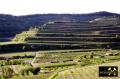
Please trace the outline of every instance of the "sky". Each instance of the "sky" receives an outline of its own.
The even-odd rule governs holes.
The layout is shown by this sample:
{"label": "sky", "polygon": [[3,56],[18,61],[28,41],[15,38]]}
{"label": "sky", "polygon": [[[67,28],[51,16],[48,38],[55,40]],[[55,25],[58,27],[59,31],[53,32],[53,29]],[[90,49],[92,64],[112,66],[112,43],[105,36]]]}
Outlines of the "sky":
{"label": "sky", "polygon": [[18,16],[21,15],[38,14],[42,14],[55,13],[60,14],[65,13],[76,14],[91,13],[101,11],[106,11],[116,13],[120,13],[120,0],[0,0],[0,14],[10,14]]}

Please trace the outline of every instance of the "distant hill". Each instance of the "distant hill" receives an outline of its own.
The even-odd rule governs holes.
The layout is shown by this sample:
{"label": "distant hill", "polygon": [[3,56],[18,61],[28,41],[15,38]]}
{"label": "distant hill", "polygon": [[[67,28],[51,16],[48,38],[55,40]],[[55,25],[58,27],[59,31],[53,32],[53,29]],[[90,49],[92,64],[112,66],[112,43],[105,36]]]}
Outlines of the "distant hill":
{"label": "distant hill", "polygon": [[40,26],[49,21],[60,20],[67,20],[72,21],[70,20],[75,21],[88,21],[98,18],[105,16],[120,16],[119,14],[111,13],[103,11],[102,12],[98,12],[87,14],[37,14],[33,15],[21,16],[16,16],[10,15],[0,14],[0,37],[11,37],[15,36],[15,34],[22,32],[20,31],[28,30],[29,27],[34,26]]}
{"label": "distant hill", "polygon": [[87,15],[94,16],[115,16],[113,15],[118,16],[120,15],[116,13],[114,13],[104,11],[99,12],[90,13]]}

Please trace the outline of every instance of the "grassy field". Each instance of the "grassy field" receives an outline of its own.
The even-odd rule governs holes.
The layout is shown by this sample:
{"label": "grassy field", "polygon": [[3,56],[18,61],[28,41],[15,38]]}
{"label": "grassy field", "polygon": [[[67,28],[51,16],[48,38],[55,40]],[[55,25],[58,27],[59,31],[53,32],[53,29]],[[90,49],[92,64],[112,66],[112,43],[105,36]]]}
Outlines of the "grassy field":
{"label": "grassy field", "polygon": [[[14,79],[49,79],[94,79],[119,79],[120,77],[120,75],[118,78],[114,77],[110,78],[104,78],[98,77],[98,67],[101,65],[107,65],[109,66],[114,65],[120,67],[120,50],[111,50],[103,49],[105,50],[99,49],[77,49],[75,50],[54,50],[31,52],[23,52],[7,54],[1,54],[0,57],[8,57],[19,56],[23,57],[27,55],[33,55],[36,57],[32,58],[23,58],[13,59],[20,62],[20,63],[13,64],[14,62],[10,64],[1,66],[0,70],[2,75],[2,71],[1,71],[3,67],[7,67],[11,68],[14,72],[14,76],[13,74],[11,78]],[[20,71],[30,68],[35,68],[37,67],[41,68],[40,72],[39,73],[35,75],[31,73],[24,75],[20,75],[23,73]],[[0,61],[4,61],[9,63],[13,61],[14,60],[0,60]],[[31,62],[22,64],[26,61],[33,61],[32,64],[30,66]],[[105,55],[107,54],[113,54],[111,55]],[[32,72],[31,70],[30,72]]]}
{"label": "grassy field", "polygon": [[19,56],[30,55],[34,55],[34,52],[16,52],[12,53],[4,53],[0,54],[0,57],[4,56],[2,57],[6,57]]}
{"label": "grassy field", "polygon": [[[54,76],[56,77],[52,79],[120,79],[120,61],[116,61],[118,62],[108,63],[97,65],[92,66],[80,67],[74,67],[73,69],[69,69],[69,70],[62,71],[56,74],[58,75]],[[118,77],[99,77],[98,71],[99,69],[98,70],[99,66],[118,66],[118,70],[119,68],[118,73],[119,74]]]}

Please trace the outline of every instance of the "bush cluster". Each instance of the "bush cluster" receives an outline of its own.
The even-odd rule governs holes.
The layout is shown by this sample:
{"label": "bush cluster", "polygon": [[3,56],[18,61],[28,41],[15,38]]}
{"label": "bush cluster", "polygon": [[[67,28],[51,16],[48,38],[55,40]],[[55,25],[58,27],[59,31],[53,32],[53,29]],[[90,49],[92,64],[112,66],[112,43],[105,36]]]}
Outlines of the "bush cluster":
{"label": "bush cluster", "polygon": [[32,75],[30,74],[37,75],[40,71],[40,67],[32,68],[31,66],[30,68],[24,69],[21,71],[21,75],[25,76],[26,75]]}
{"label": "bush cluster", "polygon": [[10,65],[14,65],[23,64],[24,66],[25,63],[21,60],[2,60],[4,61],[0,61],[0,66]]}

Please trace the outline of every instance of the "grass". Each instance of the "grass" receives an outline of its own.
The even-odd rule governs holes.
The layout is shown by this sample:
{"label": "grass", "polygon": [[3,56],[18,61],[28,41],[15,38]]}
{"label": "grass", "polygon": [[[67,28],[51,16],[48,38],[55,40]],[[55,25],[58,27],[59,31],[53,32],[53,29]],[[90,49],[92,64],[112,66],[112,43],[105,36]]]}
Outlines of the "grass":
{"label": "grass", "polygon": [[24,44],[20,42],[14,42],[8,41],[10,42],[0,42],[0,45],[4,45],[13,44]]}
{"label": "grass", "polygon": [[34,43],[62,43],[65,44],[63,43],[72,44],[104,44],[115,43],[119,43],[117,42],[86,42],[82,41],[84,42],[74,41],[44,41],[33,40],[31,41],[27,41],[27,42],[32,43],[36,42]]}
{"label": "grass", "polygon": [[119,76],[117,77],[109,77],[109,79],[119,79],[120,78],[120,68],[119,70],[120,66],[120,61],[115,62],[107,63],[106,63],[98,65],[88,66],[83,67],[73,68],[68,70],[62,71],[57,74],[60,74],[56,76],[58,77],[56,78],[61,79],[61,76],[64,76],[64,79],[69,79],[69,75],[73,77],[73,79],[108,79],[108,77],[99,77],[98,74],[98,67],[101,66],[109,66],[107,65],[112,66],[118,66],[119,71],[118,75],[119,73]]}
{"label": "grass", "polygon": [[44,37],[38,36],[37,37],[35,36],[31,38],[34,38],[32,39],[39,38],[84,38],[88,39],[95,38],[102,38],[100,39],[105,38],[117,38],[115,37],[101,37],[103,36],[99,37],[63,37],[65,36],[61,37],[56,37],[58,36],[54,37],[46,37],[48,36]]}
{"label": "grass", "polygon": [[19,56],[32,55],[35,53],[33,52],[15,52],[13,53],[4,53],[0,54],[0,57],[8,57]]}
{"label": "grass", "polygon": [[[79,23],[78,25],[72,24],[66,24],[65,26],[67,26],[65,29],[62,29],[63,25],[62,28],[59,24],[55,24],[55,25],[60,26],[61,29],[55,30],[55,27],[58,28],[59,28],[59,27],[54,26],[54,24],[51,27],[46,25],[46,27],[42,30],[36,29],[32,28],[28,30],[30,31],[25,31],[20,34],[15,35],[17,36],[11,40],[16,42],[8,42],[0,43],[1,47],[2,45],[15,44],[22,44],[19,42],[23,42],[26,45],[31,47],[29,48],[28,46],[28,49],[32,50],[32,46],[41,50],[43,46],[44,47],[47,49],[48,49],[48,51],[43,48],[45,51],[37,51],[36,56],[34,59],[35,60],[32,64],[33,67],[40,67],[43,72],[39,72],[39,74],[37,75],[30,74],[30,75],[23,76],[19,75],[19,72],[23,69],[25,69],[32,66],[30,64],[24,65],[19,64],[15,65],[5,65],[10,67],[14,70],[15,74],[13,79],[48,79],[46,78],[53,79],[99,79],[98,75],[97,77],[98,72],[97,69],[98,69],[98,65],[105,63],[114,62],[120,63],[116,61],[120,61],[120,55],[114,56],[106,56],[102,58],[100,55],[104,55],[106,52],[109,53],[111,52],[106,49],[99,49],[99,47],[101,48],[105,48],[105,46],[110,45],[115,45],[114,42],[119,44],[118,40],[117,42],[115,41],[119,39],[114,35],[110,34],[99,34],[102,32],[110,32],[114,33],[118,32],[117,29],[111,26],[110,25],[110,29],[108,26],[101,26],[101,27],[97,25],[89,25],[89,23],[86,25],[80,25],[83,28],[79,29],[78,27]],[[19,53],[1,54],[0,53],[0,58],[1,56],[5,57],[20,56],[29,55],[33,55],[34,52],[17,52]],[[22,58],[24,59],[19,58],[21,59],[16,59],[14,60],[23,61],[29,61],[33,59],[31,58]],[[120,50],[112,50],[112,53],[120,52]],[[64,47],[66,47],[70,49],[68,50],[63,50]],[[49,48],[53,48],[55,50],[49,50]],[[58,49],[60,49],[61,47],[62,50],[56,50],[58,46]],[[85,46],[86,49],[80,49]],[[95,28],[87,28],[90,27],[92,26]],[[70,27],[73,27],[74,25],[74,28],[70,29]],[[48,35],[52,35],[53,33],[53,37]],[[75,49],[71,49],[72,46]],[[114,28],[112,31],[111,28]],[[112,63],[113,66],[115,63]],[[107,65],[111,65],[111,64],[107,64]],[[95,57],[99,56],[98,58]],[[83,26],[84,26],[86,27],[84,28]],[[105,29],[107,29],[109,30],[105,30]],[[73,36],[71,35],[72,33],[73,35]],[[81,48],[79,49],[76,48]],[[7,60],[2,60],[5,61]],[[26,49],[27,50],[27,46]]]}
{"label": "grass", "polygon": [[[37,65],[45,71],[43,72],[41,72],[37,75],[21,76],[16,76],[14,75],[12,79],[40,79],[38,78],[43,79],[70,79],[68,78],[77,79],[88,79],[86,78],[90,79],[95,78],[97,79],[99,77],[95,76],[98,74],[96,70],[100,64],[105,63],[116,62],[120,60],[120,55],[114,56],[107,56],[103,58],[90,58],[90,56],[93,52],[95,55],[95,56],[101,54],[103,54],[107,52],[111,52],[109,50],[95,49],[79,49],[75,50],[56,50],[52,51],[54,50],[48,51],[41,51],[37,52],[37,57],[35,61],[39,59],[40,60],[42,61],[47,60],[50,62],[58,59],[60,61],[64,61],[66,62],[52,63],[42,64],[42,66],[40,62],[37,63],[40,65]],[[9,67],[11,67],[14,71],[15,73],[19,74],[19,72],[23,69],[25,69],[31,66],[29,65],[9,65]],[[23,52],[25,53],[19,53],[5,54],[1,55],[4,56],[12,56],[23,55],[23,56],[27,53],[28,55],[33,53],[31,52]],[[70,59],[74,60],[79,59],[80,61],[81,62],[71,61],[65,61],[69,59]],[[115,52],[120,52],[120,50],[112,50],[113,54]],[[84,59],[84,55],[87,55],[86,59],[85,57]],[[28,59],[25,59],[22,61],[26,60]],[[36,62],[33,63],[36,64]]]}
{"label": "grass", "polygon": [[52,73],[40,73],[37,75],[25,76],[15,76],[11,79],[47,79],[52,75],[54,74]]}

